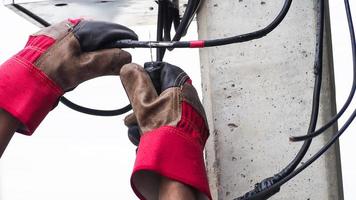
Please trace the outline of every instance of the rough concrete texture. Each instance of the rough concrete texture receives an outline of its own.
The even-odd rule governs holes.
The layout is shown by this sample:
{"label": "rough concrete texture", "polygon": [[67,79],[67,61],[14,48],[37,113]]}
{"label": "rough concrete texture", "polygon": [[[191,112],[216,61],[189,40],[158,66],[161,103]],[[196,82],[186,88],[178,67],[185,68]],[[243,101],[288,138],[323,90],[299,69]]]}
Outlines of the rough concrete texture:
{"label": "rough concrete texture", "polygon": [[[206,150],[207,165],[212,192],[215,199],[223,200],[237,197],[252,189],[255,183],[276,173],[287,165],[299,150],[301,143],[292,143],[287,139],[292,135],[306,135],[310,117],[314,80],[313,67],[316,41],[317,1],[305,0],[293,1],[289,14],[280,26],[268,36],[254,41],[238,44],[204,49],[200,50],[204,103],[208,116],[211,135]],[[256,1],[240,0],[229,1],[213,0],[204,0],[198,18],[200,39],[225,37],[254,31],[270,23],[281,9],[284,2],[283,0],[260,0]],[[327,153],[301,174],[282,187],[280,192],[270,199],[281,200],[343,200],[338,144]],[[320,119],[317,126],[324,124],[335,112],[335,99],[329,21],[327,17],[324,59],[323,87],[321,98]],[[334,126],[329,133],[314,140],[310,152],[306,155],[309,157],[320,148],[338,127]]]}

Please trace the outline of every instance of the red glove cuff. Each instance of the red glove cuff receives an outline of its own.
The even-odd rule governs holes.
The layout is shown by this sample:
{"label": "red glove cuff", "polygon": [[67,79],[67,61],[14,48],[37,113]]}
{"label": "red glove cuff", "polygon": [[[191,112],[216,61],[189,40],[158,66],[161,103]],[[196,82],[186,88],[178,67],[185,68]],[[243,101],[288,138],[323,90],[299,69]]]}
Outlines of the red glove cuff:
{"label": "red glove cuff", "polygon": [[[194,136],[202,134],[192,128],[188,128],[165,126],[144,134],[141,138],[134,167],[133,173],[131,177],[131,185],[135,193],[141,199],[148,199],[146,200],[158,199],[157,193],[160,181],[160,177],[158,175],[164,176],[190,186],[200,192],[200,199],[212,199],[209,188],[208,179],[206,173],[203,155],[203,143]],[[202,118],[195,112],[187,112],[187,109],[194,109],[184,102],[185,112],[184,113],[194,114],[196,118]],[[191,115],[190,117],[195,117]]]}
{"label": "red glove cuff", "polygon": [[14,56],[3,64],[0,68],[0,108],[5,110],[19,120],[24,125],[16,131],[27,135],[31,135],[48,113],[48,112],[52,110],[58,101],[59,97],[63,95],[62,89],[56,84],[45,74],[28,61],[18,56]]}

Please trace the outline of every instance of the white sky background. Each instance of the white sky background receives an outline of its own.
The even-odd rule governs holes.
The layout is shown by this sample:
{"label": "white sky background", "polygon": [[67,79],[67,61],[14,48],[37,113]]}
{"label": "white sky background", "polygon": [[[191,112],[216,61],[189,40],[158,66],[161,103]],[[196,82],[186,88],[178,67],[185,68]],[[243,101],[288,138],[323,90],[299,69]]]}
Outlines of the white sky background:
{"label": "white sky background", "polygon": [[[122,117],[101,118],[78,113],[60,105],[47,117],[33,136],[29,137],[16,134],[5,152],[0,162],[0,200],[18,200],[29,199],[44,200],[81,199],[92,200],[103,199],[107,200],[116,199],[135,199],[129,184],[129,179],[135,156],[135,148],[129,144],[125,127],[122,122]],[[335,76],[336,80],[338,108],[340,108],[347,97],[352,83],[352,62],[349,38],[343,1],[330,1],[334,57]],[[128,102],[118,77],[106,77],[90,81],[80,86],[73,92],[66,95],[76,102],[88,106],[105,109],[117,108],[127,104]],[[0,4],[0,64],[19,51],[24,45],[29,34],[36,32],[38,28]],[[356,199],[356,195],[354,179],[356,178],[356,161],[354,154],[356,147],[355,122],[341,139],[342,160],[345,200],[351,200]],[[200,86],[199,63],[199,58],[197,50],[190,50],[186,53],[176,52],[167,56],[167,61],[174,60],[174,64],[181,66],[191,75],[196,86]],[[142,64],[150,59],[149,50],[134,50],[133,55],[133,61]],[[154,35],[154,27],[132,27],[143,39],[148,39],[148,28],[152,30],[152,39]],[[356,22],[356,2],[351,1],[354,17]],[[193,26],[190,32],[190,38],[197,38]],[[339,126],[345,121],[345,117],[339,122]],[[188,60],[187,55],[194,60]],[[351,110],[355,108],[354,103]]]}

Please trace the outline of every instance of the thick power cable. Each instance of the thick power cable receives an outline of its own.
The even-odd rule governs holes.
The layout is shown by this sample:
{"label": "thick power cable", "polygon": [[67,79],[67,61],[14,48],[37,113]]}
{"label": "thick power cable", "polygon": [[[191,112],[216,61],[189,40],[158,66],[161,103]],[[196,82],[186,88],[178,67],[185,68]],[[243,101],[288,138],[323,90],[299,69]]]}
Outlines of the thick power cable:
{"label": "thick power cable", "polygon": [[[300,141],[309,139],[317,136],[325,132],[325,130],[332,126],[344,113],[347,109],[351,103],[354,97],[356,89],[356,62],[354,62],[353,65],[353,81],[351,90],[348,97],[346,101],[338,113],[328,122],[323,126],[316,131],[310,134],[302,136],[298,136],[292,137],[289,139],[292,141]],[[348,19],[349,26],[349,30],[351,35],[351,42],[353,43],[352,48],[352,54],[356,54],[356,49],[354,48],[356,44],[354,40],[355,36],[354,35],[354,29],[352,19],[351,17],[350,19]],[[347,15],[351,15],[351,11],[347,10]]]}
{"label": "thick power cable", "polygon": [[74,103],[66,98],[65,97],[61,97],[60,101],[65,105],[70,108],[76,111],[78,111],[82,113],[91,115],[107,117],[110,116],[115,116],[123,114],[129,112],[132,108],[130,104],[120,109],[114,110],[100,110],[88,108],[84,107]]}
{"label": "thick power cable", "polygon": [[[187,7],[181,20],[179,18],[179,5],[175,5],[174,2],[170,2],[166,0],[157,0],[158,6],[157,29],[157,36],[156,40],[160,42],[164,42],[179,41],[185,34],[190,24],[193,19],[198,8],[201,0],[188,0]],[[157,48],[156,53],[156,61],[162,61],[166,51],[166,48]],[[172,40],[170,35],[172,24],[174,24],[176,28],[176,32]],[[169,48],[169,50],[173,50],[173,48]],[[179,21],[179,24],[176,22]]]}
{"label": "thick power cable", "polygon": [[[321,156],[334,144],[335,144],[338,139],[350,125],[352,123],[356,116],[356,110],[355,108],[353,112],[351,115],[345,123],[338,132],[336,132],[328,142],[316,153],[308,160],[302,165],[287,176],[282,179],[278,182],[269,187],[268,190],[266,190],[262,191],[255,195],[249,198],[245,198],[245,200],[259,200],[266,199],[265,197],[269,195],[271,191],[275,191],[279,189],[282,185],[300,173],[304,170],[314,162]],[[349,1],[348,0],[344,0],[345,8],[347,16],[348,24],[350,33],[351,43],[352,50],[353,64],[356,65],[356,42],[354,28],[352,20],[352,16],[350,8]]]}
{"label": "thick power cable", "polygon": [[267,199],[266,196],[268,196],[270,192],[270,191],[279,190],[280,187],[291,179],[293,178],[304,170],[308,167],[327,151],[331,146],[335,144],[335,143],[339,138],[351,124],[355,118],[356,116],[356,110],[354,110],[352,114],[338,132],[336,132],[326,145],[322,147],[322,148],[302,165],[287,176],[283,178],[283,179],[276,183],[267,190],[262,191],[259,193],[251,197],[246,198],[243,200],[263,200]]}
{"label": "thick power cable", "polygon": [[189,0],[187,4],[187,7],[180,23],[176,31],[176,33],[172,40],[173,41],[179,41],[185,33],[187,30],[193,19],[196,12],[199,7],[200,3],[200,0]]}
{"label": "thick power cable", "polygon": [[[309,134],[315,131],[317,123],[319,111],[320,100],[321,88],[322,84],[323,62],[323,50],[324,28],[324,15],[325,9],[324,2],[326,0],[319,0],[319,16],[318,25],[316,51],[314,65],[314,70],[315,78],[313,94],[312,109],[309,126],[307,133]],[[283,170],[278,174],[282,177],[290,173],[296,168],[303,158],[308,150],[312,140],[306,140],[301,149],[298,153],[294,160]]]}
{"label": "thick power cable", "polygon": [[[308,134],[314,132],[316,127],[318,117],[321,91],[322,79],[323,56],[324,20],[324,0],[319,0],[319,11],[317,36],[314,67],[315,78],[313,94],[312,110],[311,114],[309,127],[308,130]],[[254,189],[248,192],[244,195],[235,200],[244,200],[252,198],[256,195],[265,190],[265,196],[261,196],[260,199],[266,199],[270,197],[279,192],[280,188],[276,187],[271,188],[275,184],[294,171],[298,166],[302,160],[305,156],[311,144],[312,139],[306,140],[293,160],[282,170],[278,173],[271,177],[267,178],[256,184]]]}
{"label": "thick power cable", "polygon": [[256,39],[262,38],[274,30],[283,20],[288,12],[292,2],[292,0],[285,0],[283,7],[275,19],[268,25],[262,29],[252,32],[240,35],[225,38],[208,40],[186,41],[173,41],[169,42],[155,41],[145,41],[123,40],[117,41],[113,46],[120,48],[201,48],[208,47],[219,46],[250,41]]}
{"label": "thick power cable", "polygon": [[[164,8],[166,7],[167,1],[163,0],[159,0],[158,3],[158,7],[157,24],[157,31],[156,40],[159,41],[163,41],[164,21],[165,19],[164,11],[165,12]],[[156,49],[156,61],[162,61],[165,53],[166,49],[162,48],[158,48],[160,49]]]}

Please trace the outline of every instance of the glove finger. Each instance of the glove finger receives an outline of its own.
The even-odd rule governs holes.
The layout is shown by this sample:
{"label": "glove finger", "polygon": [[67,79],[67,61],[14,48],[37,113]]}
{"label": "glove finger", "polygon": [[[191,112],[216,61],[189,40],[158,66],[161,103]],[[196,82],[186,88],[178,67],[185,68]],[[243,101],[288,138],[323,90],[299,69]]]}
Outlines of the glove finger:
{"label": "glove finger", "polygon": [[126,64],[131,62],[131,56],[128,52],[118,49],[104,49],[106,50],[101,50],[93,52],[84,53],[80,56],[79,61],[79,70],[77,70],[77,77],[79,82],[78,84],[87,80],[101,76],[108,75],[119,75],[120,70],[122,66]]}
{"label": "glove finger", "polygon": [[145,63],[144,67],[146,71],[149,75],[159,95],[162,91],[163,91],[171,87],[180,87],[190,79],[186,72],[180,68],[171,64],[163,62],[157,62],[159,61],[155,62],[149,62]]}
{"label": "glove finger", "polygon": [[60,40],[64,38],[66,36],[73,26],[76,26],[80,21],[80,19],[74,19],[76,20],[67,19],[69,20],[64,20],[60,22],[56,23],[53,24],[47,27],[41,29],[35,33],[30,36],[38,36],[43,35],[47,36],[56,40]]}
{"label": "glove finger", "polygon": [[139,128],[137,120],[135,115],[133,114],[135,113],[130,113],[132,114],[127,115],[124,120],[124,124],[128,127],[128,137],[132,144],[135,144],[133,145],[138,146],[139,142],[140,142],[141,132],[140,128]]}
{"label": "glove finger", "polygon": [[192,82],[188,75],[180,68],[171,64],[163,62],[158,62],[154,63],[155,67],[161,66],[160,80],[161,90],[163,91],[171,87],[182,87],[182,92],[183,100],[195,108],[195,109],[199,114],[205,118],[206,115],[203,107],[199,98],[198,94],[196,90],[192,84]]}
{"label": "glove finger", "polygon": [[135,113],[130,113],[132,114],[127,115],[124,120],[124,124],[128,127],[129,127],[133,125],[137,125],[138,123],[135,115],[133,114]]}
{"label": "glove finger", "polygon": [[128,137],[132,144],[135,144],[133,145],[138,146],[140,142],[141,134],[141,133],[140,129],[138,125],[135,125],[128,127]]}
{"label": "glove finger", "polygon": [[154,86],[149,76],[142,66],[135,64],[127,64],[122,67],[120,73],[120,77],[124,88],[128,96],[132,106],[135,114],[138,119],[140,125],[140,116],[144,116],[147,111],[147,108],[158,96]]}
{"label": "glove finger", "polygon": [[161,80],[160,86],[161,84],[161,90],[163,91],[171,87],[179,87],[185,84],[190,79],[186,72],[180,68],[174,65],[168,63],[162,62],[161,63],[157,62],[155,64],[161,66],[162,70],[161,71],[160,82]]}
{"label": "glove finger", "polygon": [[78,25],[74,27],[73,32],[79,42],[81,46],[82,51],[87,52],[105,48],[114,42],[120,40],[129,39],[134,40],[138,40],[138,37],[136,33],[130,29],[124,26],[118,24],[106,22],[98,21],[92,21],[82,20]]}
{"label": "glove finger", "polygon": [[162,63],[160,62],[147,62],[144,64],[144,68],[145,70],[148,74],[149,75],[152,82],[158,94],[158,96],[161,92],[161,82],[160,80],[162,67],[156,63]]}

